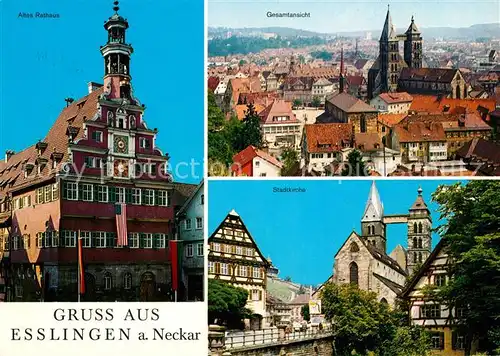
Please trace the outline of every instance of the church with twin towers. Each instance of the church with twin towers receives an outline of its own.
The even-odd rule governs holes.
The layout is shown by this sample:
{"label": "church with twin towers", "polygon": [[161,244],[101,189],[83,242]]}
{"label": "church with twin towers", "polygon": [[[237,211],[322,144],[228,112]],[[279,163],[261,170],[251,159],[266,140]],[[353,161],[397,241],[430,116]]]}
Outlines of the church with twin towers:
{"label": "church with twin towers", "polygon": [[[352,231],[335,256],[332,280],[335,284],[350,283],[358,285],[361,289],[376,292],[378,300],[393,305],[397,296],[402,292],[407,277],[427,259],[431,252],[432,246],[432,221],[430,212],[423,198],[421,187],[417,191],[417,197],[406,213],[388,215],[384,213],[384,208],[374,181],[371,186],[367,202],[361,220],[361,232]],[[397,245],[392,252],[387,253],[387,228],[388,224],[407,224],[407,230],[406,247]]]}
{"label": "church with twin towers", "polygon": [[[370,99],[384,92],[392,92],[397,90],[399,77],[404,68],[411,68],[415,69],[422,68],[422,45],[423,39],[412,15],[410,24],[405,33],[401,34],[397,34],[390,12],[388,7],[384,25],[379,42],[379,55],[374,63],[368,73],[368,95]],[[400,41],[403,41],[403,58],[401,55],[399,49]]]}

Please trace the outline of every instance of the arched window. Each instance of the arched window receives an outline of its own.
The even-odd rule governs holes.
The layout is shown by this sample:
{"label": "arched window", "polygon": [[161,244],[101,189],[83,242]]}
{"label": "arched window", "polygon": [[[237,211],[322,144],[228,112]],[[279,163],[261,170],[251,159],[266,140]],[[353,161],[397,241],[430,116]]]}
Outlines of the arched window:
{"label": "arched window", "polygon": [[458,84],[456,87],[456,97],[457,99],[461,99],[461,92],[460,87]]}
{"label": "arched window", "polygon": [[361,115],[360,124],[360,132],[366,132],[366,119],[365,114],[363,114]]}
{"label": "arched window", "polygon": [[422,263],[422,253],[419,253],[419,263]]}
{"label": "arched window", "polygon": [[353,284],[358,285],[358,267],[356,263],[354,262],[353,261],[350,265],[350,283]]}
{"label": "arched window", "polygon": [[350,248],[350,252],[359,252],[359,248],[356,242],[352,242]]}
{"label": "arched window", "polygon": [[422,239],[421,236],[418,240],[418,248],[422,248],[423,242],[422,244]]}
{"label": "arched window", "polygon": [[417,233],[417,224],[415,221],[413,228],[413,232],[416,233]]}
{"label": "arched window", "polygon": [[414,237],[413,240],[413,247],[416,248],[418,247],[417,237]]}
{"label": "arched window", "polygon": [[388,304],[387,300],[384,298],[383,297],[380,301],[380,303]]}
{"label": "arched window", "polygon": [[132,274],[130,273],[125,273],[123,282],[124,288],[125,290],[131,289],[132,283]]}
{"label": "arched window", "polygon": [[413,257],[413,262],[416,263],[417,263],[417,254],[415,251]]}
{"label": "arched window", "polygon": [[106,290],[110,290],[112,287],[112,277],[110,273],[106,273],[104,277],[104,289]]}
{"label": "arched window", "polygon": [[423,228],[422,223],[419,223],[418,228],[418,232],[421,233],[422,233]]}

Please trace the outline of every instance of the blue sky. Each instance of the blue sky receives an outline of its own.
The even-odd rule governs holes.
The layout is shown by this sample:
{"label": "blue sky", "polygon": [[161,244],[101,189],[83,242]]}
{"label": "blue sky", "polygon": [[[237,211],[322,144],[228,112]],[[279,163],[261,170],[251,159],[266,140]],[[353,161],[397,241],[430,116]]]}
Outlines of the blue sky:
{"label": "blue sky", "polygon": [[[64,98],[69,97],[78,98],[87,95],[87,82],[92,81],[102,83],[104,65],[99,49],[108,39],[103,27],[104,21],[113,14],[113,0],[42,1],[38,0],[0,0],[1,29],[0,36],[0,152],[2,156],[6,149],[21,150],[44,138],[50,127],[66,104]],[[181,181],[198,183],[204,173],[202,169],[204,142],[204,21],[203,1],[197,0],[155,1],[142,1],[122,0],[120,4],[120,14],[128,19],[130,27],[127,33],[127,41],[135,47],[131,59],[132,82],[135,94],[147,108],[144,116],[149,128],[159,128],[157,144],[164,153],[169,152],[173,166],[180,162],[198,162],[194,176],[187,167],[179,169],[178,174],[187,177]],[[28,19],[18,18],[19,12],[43,12],[60,14],[60,19]]]}
{"label": "blue sky", "polygon": [[[366,1],[353,0],[345,1],[324,0],[318,1],[303,1],[221,0],[209,0],[208,11],[209,25],[238,28],[245,27],[263,27],[274,26],[289,27],[328,33],[347,31],[372,30],[381,29],[384,22],[388,3],[390,5],[393,22],[397,28],[407,28],[413,14],[418,27],[467,27],[474,24],[485,23],[498,23],[500,18],[500,6],[497,0],[471,0],[437,1],[433,0],[413,1],[402,0],[386,2],[372,0]],[[310,18],[269,18],[265,15],[268,11],[275,12],[310,12]]]}
{"label": "blue sky", "polygon": [[[371,180],[346,181],[320,180],[308,181],[304,180],[296,181],[285,180],[273,181],[211,181],[209,183],[209,206],[208,227],[210,236],[227,214],[233,209],[240,215],[264,256],[269,257],[280,271],[280,277],[291,276],[293,281],[305,284],[321,284],[332,274],[334,256],[353,229],[360,232],[360,222],[368,196],[371,184]],[[376,183],[386,214],[406,213],[417,197],[417,190],[420,185],[423,190],[423,196],[431,211],[434,228],[440,223],[436,204],[431,202],[431,194],[441,184],[450,183],[454,181],[422,180],[380,180]],[[406,247],[406,225],[389,225],[387,231],[387,249],[389,253],[398,243]],[[273,193],[273,187],[300,187],[305,189],[305,193]],[[433,247],[437,244],[439,237],[434,234]]]}

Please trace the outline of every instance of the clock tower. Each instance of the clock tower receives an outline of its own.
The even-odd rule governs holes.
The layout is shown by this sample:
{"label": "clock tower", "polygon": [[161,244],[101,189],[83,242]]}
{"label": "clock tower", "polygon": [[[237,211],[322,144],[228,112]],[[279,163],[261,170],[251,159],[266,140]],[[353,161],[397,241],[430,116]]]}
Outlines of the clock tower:
{"label": "clock tower", "polygon": [[128,21],[118,14],[118,1],[115,1],[113,9],[116,12],[105,22],[104,27],[108,34],[108,40],[106,44],[101,47],[101,53],[104,59],[105,66],[104,71],[104,87],[107,93],[109,99],[123,98],[130,99],[130,83],[131,79],[130,70],[130,57],[133,52],[132,46],[126,43],[126,31],[129,26]]}

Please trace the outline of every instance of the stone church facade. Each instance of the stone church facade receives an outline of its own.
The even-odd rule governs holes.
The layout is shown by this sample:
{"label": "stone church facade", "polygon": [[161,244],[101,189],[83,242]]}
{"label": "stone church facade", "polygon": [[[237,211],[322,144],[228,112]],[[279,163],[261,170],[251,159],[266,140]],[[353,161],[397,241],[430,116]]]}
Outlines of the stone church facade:
{"label": "stone church facade", "polygon": [[[376,97],[380,93],[396,91],[400,74],[403,68],[422,68],[422,39],[421,34],[416,25],[413,16],[407,31],[403,34],[397,34],[390,13],[388,9],[382,33],[379,42],[379,55],[368,74],[368,95],[369,99]],[[399,42],[404,41],[403,49],[404,53],[403,58],[399,52]]]}
{"label": "stone church facade", "polygon": [[[352,232],[341,247],[335,256],[333,276],[333,282],[338,284],[351,283],[358,285],[360,289],[376,292],[379,301],[394,305],[397,296],[401,294],[407,277],[416,268],[422,264],[431,253],[432,237],[431,233],[432,223],[430,213],[422,196],[422,191],[419,187],[417,198],[406,214],[386,215],[375,184],[373,181],[363,216],[361,220],[361,233]],[[388,224],[407,224],[407,247],[397,245],[391,253],[387,254],[386,245],[387,239],[386,228]]]}

